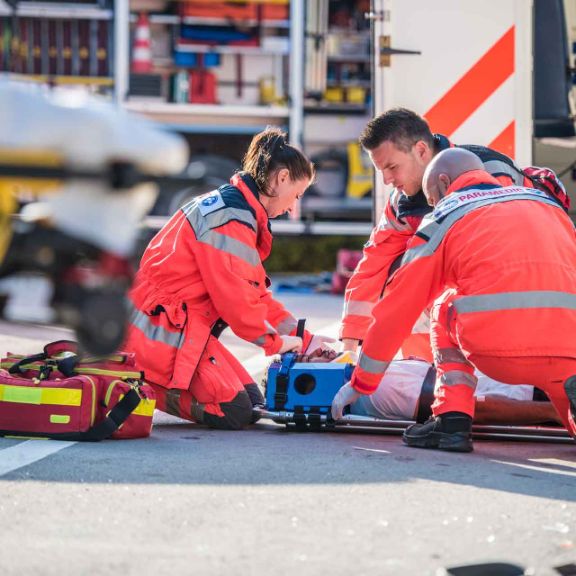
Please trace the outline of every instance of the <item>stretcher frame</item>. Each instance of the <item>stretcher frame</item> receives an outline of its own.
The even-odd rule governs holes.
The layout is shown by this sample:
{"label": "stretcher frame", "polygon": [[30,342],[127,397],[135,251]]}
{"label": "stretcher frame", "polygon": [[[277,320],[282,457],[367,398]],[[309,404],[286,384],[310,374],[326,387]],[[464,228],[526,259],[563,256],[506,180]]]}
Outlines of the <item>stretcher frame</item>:
{"label": "stretcher frame", "polygon": [[[288,430],[292,429],[304,432],[332,431],[339,432],[350,430],[376,432],[389,435],[401,435],[406,428],[416,422],[409,420],[388,420],[365,416],[355,415],[346,415],[342,419],[335,421],[326,414],[300,413],[285,411],[258,410],[260,416],[271,420],[278,424],[284,424]],[[479,440],[541,442],[556,443],[573,443],[574,441],[565,429],[560,427],[542,426],[486,425],[474,424],[472,430],[473,438]]]}

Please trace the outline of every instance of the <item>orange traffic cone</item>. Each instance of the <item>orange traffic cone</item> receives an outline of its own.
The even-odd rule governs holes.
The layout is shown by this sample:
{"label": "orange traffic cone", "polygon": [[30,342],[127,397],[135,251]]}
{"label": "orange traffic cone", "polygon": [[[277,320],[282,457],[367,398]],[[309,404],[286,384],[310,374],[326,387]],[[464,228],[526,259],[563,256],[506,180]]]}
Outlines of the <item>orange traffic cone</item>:
{"label": "orange traffic cone", "polygon": [[152,65],[150,33],[149,21],[146,13],[140,13],[136,26],[133,49],[133,56],[131,69],[133,73],[148,73],[152,71]]}

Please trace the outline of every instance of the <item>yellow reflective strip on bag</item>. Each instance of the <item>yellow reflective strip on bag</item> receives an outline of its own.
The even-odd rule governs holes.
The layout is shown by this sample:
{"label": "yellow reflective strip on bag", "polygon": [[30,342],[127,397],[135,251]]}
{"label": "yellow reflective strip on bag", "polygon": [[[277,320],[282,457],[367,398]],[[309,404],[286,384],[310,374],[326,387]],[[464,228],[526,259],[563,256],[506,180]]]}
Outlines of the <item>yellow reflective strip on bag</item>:
{"label": "yellow reflective strip on bag", "polygon": [[0,401],[7,402],[30,404],[47,405],[80,406],[82,399],[82,390],[78,389],[29,387],[7,385],[0,385]]}
{"label": "yellow reflective strip on bag", "polygon": [[[141,398],[140,402],[131,414],[149,417],[153,415],[155,409],[156,401],[157,400],[153,399]],[[119,396],[119,402],[124,398],[124,394]]]}
{"label": "yellow reflective strip on bag", "polygon": [[93,379],[88,376],[87,377],[87,378],[91,384],[92,394],[92,400],[91,421],[91,426],[94,425],[96,413],[96,395],[97,397],[96,385]]}
{"label": "yellow reflective strip on bag", "polygon": [[105,406],[109,407],[110,399],[111,395],[114,388],[118,383],[122,383],[122,381],[120,380],[113,380],[109,385],[106,392],[104,402]]}
{"label": "yellow reflective strip on bag", "polygon": [[105,370],[107,369],[92,368],[82,367],[76,367],[75,372],[79,374],[83,374],[118,377],[119,378],[126,378],[139,379],[142,377],[142,373],[139,371]]}
{"label": "yellow reflective strip on bag", "polygon": [[57,424],[68,424],[70,421],[70,416],[68,415],[63,415],[51,414],[50,417],[50,423]]}
{"label": "yellow reflective strip on bag", "polygon": [[140,403],[132,413],[132,414],[149,417],[153,416],[154,410],[155,410],[156,400],[154,399],[141,399]]}

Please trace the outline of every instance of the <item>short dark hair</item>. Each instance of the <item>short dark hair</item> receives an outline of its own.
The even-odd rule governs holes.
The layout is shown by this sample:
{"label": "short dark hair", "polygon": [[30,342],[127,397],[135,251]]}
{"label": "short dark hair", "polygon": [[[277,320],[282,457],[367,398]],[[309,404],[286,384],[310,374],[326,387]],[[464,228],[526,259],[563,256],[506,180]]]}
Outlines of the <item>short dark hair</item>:
{"label": "short dark hair", "polygon": [[365,150],[373,150],[386,141],[392,142],[401,151],[408,152],[416,142],[423,140],[432,148],[434,139],[426,120],[414,112],[403,108],[394,108],[372,119],[365,127],[359,139],[360,143]]}
{"label": "short dark hair", "polygon": [[279,127],[269,127],[253,137],[248,150],[243,158],[242,169],[253,177],[259,189],[260,193],[266,196],[270,195],[268,189],[270,175],[283,168],[288,169],[291,181],[297,181],[305,178],[312,180],[315,174],[313,163],[297,148],[288,143],[286,135]]}

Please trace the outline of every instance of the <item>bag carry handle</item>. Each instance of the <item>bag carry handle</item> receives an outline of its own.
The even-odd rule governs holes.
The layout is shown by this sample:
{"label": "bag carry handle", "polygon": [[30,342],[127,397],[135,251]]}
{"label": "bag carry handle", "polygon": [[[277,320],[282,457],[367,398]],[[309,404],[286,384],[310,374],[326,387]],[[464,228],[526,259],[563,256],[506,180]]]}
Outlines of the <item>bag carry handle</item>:
{"label": "bag carry handle", "polygon": [[[78,374],[76,369],[80,363],[92,363],[106,361],[112,361],[119,364],[124,364],[126,361],[126,356],[122,354],[116,354],[101,358],[84,358],[78,349],[78,343],[68,340],[60,340],[48,344],[44,346],[43,352],[22,358],[13,364],[8,370],[10,374],[21,374],[25,371],[24,366],[37,362],[46,361],[50,361],[52,369],[56,369],[66,377],[70,377]],[[56,356],[63,353],[70,353],[60,359]]]}
{"label": "bag carry handle", "polygon": [[0,435],[35,437],[49,438],[57,440],[97,442],[109,438],[121,426],[137,407],[141,400],[138,390],[138,385],[134,384],[131,388],[117,404],[112,409],[104,419],[93,426],[85,432],[71,433],[31,433],[8,431],[0,431]]}
{"label": "bag carry handle", "polygon": [[[67,340],[60,340],[44,345],[43,352],[22,358],[9,368],[8,372],[11,374],[20,374],[25,371],[22,367],[26,365],[48,360],[53,360],[55,367],[67,377],[74,375],[74,369],[80,361],[78,354],[78,346],[76,342]],[[53,357],[64,352],[68,352],[73,354],[73,355],[58,359]]]}

